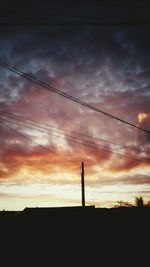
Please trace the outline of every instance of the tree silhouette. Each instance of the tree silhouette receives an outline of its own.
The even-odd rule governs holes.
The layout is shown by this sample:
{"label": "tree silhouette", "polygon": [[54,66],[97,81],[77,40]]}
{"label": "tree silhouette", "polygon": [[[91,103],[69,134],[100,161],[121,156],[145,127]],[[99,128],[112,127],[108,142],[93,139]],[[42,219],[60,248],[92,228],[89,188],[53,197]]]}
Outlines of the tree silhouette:
{"label": "tree silhouette", "polygon": [[114,206],[115,208],[124,207],[132,207],[134,206],[130,203],[125,201],[117,201],[118,204]]}
{"label": "tree silhouette", "polygon": [[144,201],[142,197],[143,196],[139,197],[136,197],[135,199],[135,203],[136,207],[144,207]]}

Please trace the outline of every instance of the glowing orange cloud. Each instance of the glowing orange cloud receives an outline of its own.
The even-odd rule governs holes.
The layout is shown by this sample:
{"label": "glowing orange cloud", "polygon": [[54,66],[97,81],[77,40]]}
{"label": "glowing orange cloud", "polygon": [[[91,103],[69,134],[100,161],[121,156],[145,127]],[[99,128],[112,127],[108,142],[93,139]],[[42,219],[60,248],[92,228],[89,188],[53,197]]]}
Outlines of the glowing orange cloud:
{"label": "glowing orange cloud", "polygon": [[138,119],[139,123],[143,122],[144,120],[148,118],[148,114],[144,113],[139,113],[138,115]]}

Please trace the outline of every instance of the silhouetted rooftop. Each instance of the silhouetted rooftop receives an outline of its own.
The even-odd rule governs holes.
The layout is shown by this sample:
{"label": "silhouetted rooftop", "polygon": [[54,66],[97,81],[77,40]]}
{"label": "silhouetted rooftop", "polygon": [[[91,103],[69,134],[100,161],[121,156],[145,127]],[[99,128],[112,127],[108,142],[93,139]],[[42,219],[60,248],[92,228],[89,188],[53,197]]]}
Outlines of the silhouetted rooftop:
{"label": "silhouetted rooftop", "polygon": [[23,213],[32,213],[36,214],[56,212],[72,212],[89,211],[95,209],[95,206],[84,206],[86,207],[78,206],[69,206],[65,207],[26,207],[23,211]]}

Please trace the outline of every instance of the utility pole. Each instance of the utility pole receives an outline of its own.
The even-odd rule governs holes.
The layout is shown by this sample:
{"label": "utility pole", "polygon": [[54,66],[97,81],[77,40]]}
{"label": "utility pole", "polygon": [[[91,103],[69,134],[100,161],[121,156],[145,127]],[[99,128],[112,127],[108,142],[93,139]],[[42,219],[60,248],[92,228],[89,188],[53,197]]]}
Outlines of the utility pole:
{"label": "utility pole", "polygon": [[84,177],[84,162],[82,162],[82,166],[81,179],[81,186],[82,200],[82,207],[85,207],[85,190]]}

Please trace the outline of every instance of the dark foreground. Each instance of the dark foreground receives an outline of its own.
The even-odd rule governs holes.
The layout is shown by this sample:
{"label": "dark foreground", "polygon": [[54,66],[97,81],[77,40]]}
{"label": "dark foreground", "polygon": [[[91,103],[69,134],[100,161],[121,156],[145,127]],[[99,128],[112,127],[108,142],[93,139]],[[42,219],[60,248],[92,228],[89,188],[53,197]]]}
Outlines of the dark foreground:
{"label": "dark foreground", "polygon": [[46,208],[28,209],[21,212],[0,212],[0,251],[2,266],[78,266],[149,266],[149,253],[150,231],[150,208],[127,208],[105,209],[96,209],[93,207],[81,208],[78,207],[74,208]]}

